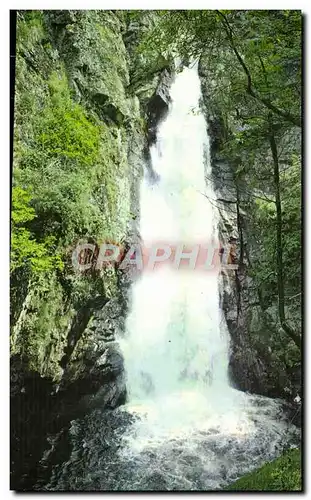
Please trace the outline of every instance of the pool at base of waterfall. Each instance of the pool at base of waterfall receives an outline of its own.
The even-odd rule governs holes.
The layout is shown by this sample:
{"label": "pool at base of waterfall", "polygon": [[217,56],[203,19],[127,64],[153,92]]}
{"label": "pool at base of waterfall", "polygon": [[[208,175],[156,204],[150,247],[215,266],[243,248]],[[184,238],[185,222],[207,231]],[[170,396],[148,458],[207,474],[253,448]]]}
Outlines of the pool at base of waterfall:
{"label": "pool at base of waterfall", "polygon": [[[38,483],[35,489],[42,491],[199,491],[221,490],[236,479],[278,456],[287,448],[299,445],[299,430],[285,420],[282,401],[243,393],[232,389],[230,397],[235,398],[235,411],[228,413],[220,406],[218,411],[213,410],[213,402],[208,400],[208,395],[194,392],[179,393],[160,400],[122,406],[115,410],[94,410],[82,419],[72,421],[67,436],[70,451],[64,461],[53,465],[48,481]],[[51,450],[46,452],[40,464],[43,469],[51,462],[58,445],[57,438],[52,443]],[[181,418],[176,419],[177,412]]]}

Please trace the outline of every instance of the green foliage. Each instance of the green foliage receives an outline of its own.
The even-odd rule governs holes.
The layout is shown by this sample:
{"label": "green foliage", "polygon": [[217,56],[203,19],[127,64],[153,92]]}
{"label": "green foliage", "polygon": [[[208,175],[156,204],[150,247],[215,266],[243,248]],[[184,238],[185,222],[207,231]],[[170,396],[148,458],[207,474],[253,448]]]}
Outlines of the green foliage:
{"label": "green foliage", "polygon": [[[207,11],[158,11],[158,20],[152,32],[147,34],[141,45],[144,52],[159,53],[176,52],[184,61],[203,56],[207,59],[207,66],[214,72],[212,85],[217,96],[226,105],[227,109],[235,109],[238,100],[240,110],[246,111],[248,115],[250,105],[261,112],[266,109],[274,110],[277,116],[290,120],[292,116],[299,122],[300,109],[301,49],[301,11],[267,11],[245,10]],[[221,61],[216,66],[214,61]]]}
{"label": "green foliage", "polygon": [[[32,124],[31,135],[28,133],[27,142],[16,142],[18,166],[15,170],[15,180],[23,185],[32,186],[34,195],[32,204],[37,216],[32,225],[33,231],[39,236],[53,237],[58,244],[64,245],[71,244],[77,236],[89,233],[96,234],[100,218],[99,209],[92,204],[90,199],[94,181],[97,178],[95,168],[97,164],[100,142],[100,127],[92,120],[88,118],[82,106],[74,103],[71,97],[68,81],[63,69],[58,72],[52,72],[48,80],[48,93],[46,97],[46,106],[40,115],[33,114],[29,117]],[[21,125],[22,130],[27,124],[23,121]],[[29,95],[28,89],[25,90],[25,98]]]}
{"label": "green foliage", "polygon": [[301,193],[302,189],[301,180],[301,156],[295,153],[290,160],[289,158],[289,163],[280,174],[281,192],[282,199],[283,225],[283,249],[284,265],[286,269],[287,286],[292,291],[291,295],[294,295],[294,291],[300,287],[301,271]]}
{"label": "green foliage", "polygon": [[[32,205],[37,216],[30,227],[38,237],[54,237],[58,246],[65,247],[74,243],[78,238],[91,236],[97,238],[116,236],[115,225],[118,215],[117,204],[120,198],[120,185],[126,171],[126,139],[117,127],[108,126],[98,120],[94,112],[87,113],[83,106],[74,102],[68,79],[63,65],[58,63],[53,65],[53,71],[47,75],[32,80],[26,67],[22,64],[23,58],[19,56],[18,60],[17,77],[18,91],[15,140],[15,162],[14,177],[17,184],[23,186],[32,186],[34,195]],[[106,28],[99,26],[100,35],[108,43],[111,37]],[[72,30],[76,33],[77,25],[68,31]],[[23,18],[19,24],[27,24]],[[40,53],[41,47],[35,49]]]}
{"label": "green foliage", "polygon": [[[282,230],[283,258],[285,285],[286,297],[289,298],[299,292],[300,287],[301,271],[301,160],[296,153],[288,153],[287,149],[286,162],[280,173],[280,187],[282,202]],[[253,275],[261,286],[263,293],[269,292],[275,293],[276,283],[276,261],[275,257],[276,247],[275,229],[276,227],[276,208],[273,197],[270,202],[268,198],[255,198],[251,205],[250,212],[252,216],[253,233],[258,237],[260,251],[257,257],[254,261],[255,267],[253,270]],[[268,180],[266,189],[268,189],[269,183]]]}
{"label": "green foliage", "polygon": [[34,209],[30,206],[30,202],[32,197],[30,193],[19,187],[15,187],[12,191],[12,221],[14,225],[27,222],[35,218],[35,213]]}
{"label": "green foliage", "polygon": [[292,449],[277,459],[265,465],[256,471],[249,474],[241,478],[229,486],[226,490],[243,491],[302,491],[301,474],[301,451],[298,449]]}
{"label": "green foliage", "polygon": [[41,242],[36,241],[31,233],[25,226],[29,222],[33,220],[36,216],[34,209],[30,206],[31,196],[28,192],[16,186],[12,191],[12,224],[11,247],[11,271],[13,272],[18,268],[24,266],[29,266],[34,273],[43,272],[48,272],[55,268],[62,269],[63,264],[59,254],[53,254],[55,249],[54,244],[55,241],[53,237],[47,237]]}
{"label": "green foliage", "polygon": [[22,46],[24,50],[32,50],[35,45],[38,41],[41,41],[44,35],[43,17],[41,11],[29,10],[31,11],[18,12],[19,22],[19,30],[18,37],[19,35],[18,43]]}
{"label": "green foliage", "polygon": [[64,73],[58,74],[53,71],[48,82],[51,95],[51,103],[49,107],[45,109],[44,114],[38,125],[38,133],[37,138],[38,148],[43,150],[47,157],[58,156],[76,160],[85,165],[93,164],[97,158],[99,146],[99,127],[93,124],[86,116],[85,112],[82,107],[71,100],[67,79]]}

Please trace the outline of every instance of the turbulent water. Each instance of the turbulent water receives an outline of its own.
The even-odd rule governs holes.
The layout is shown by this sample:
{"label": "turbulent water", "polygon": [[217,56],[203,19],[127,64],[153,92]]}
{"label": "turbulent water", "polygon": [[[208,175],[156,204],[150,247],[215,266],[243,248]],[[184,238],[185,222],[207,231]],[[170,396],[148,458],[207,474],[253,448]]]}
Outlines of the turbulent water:
{"label": "turbulent water", "polygon": [[[45,488],[49,490],[210,490],[222,488],[229,482],[280,454],[285,447],[295,443],[298,432],[283,418],[281,402],[240,392],[231,386],[227,376],[228,358],[228,334],[219,305],[219,279],[217,271],[177,269],[169,265],[162,265],[153,271],[144,271],[132,288],[132,303],[125,336],[120,341],[127,376],[128,404],[113,411],[94,411],[83,419],[73,422],[70,429],[71,455],[67,461],[54,467],[51,481]],[[145,248],[160,241],[174,248],[181,242],[187,245],[210,243],[217,238],[217,214],[212,201],[215,197],[211,184],[205,181],[210,171],[208,139],[204,117],[199,107],[200,85],[197,68],[193,67],[178,74],[171,90],[171,103],[168,116],[158,129],[157,142],[151,149],[152,167],[156,174],[151,179],[147,174],[141,185],[141,235]]]}

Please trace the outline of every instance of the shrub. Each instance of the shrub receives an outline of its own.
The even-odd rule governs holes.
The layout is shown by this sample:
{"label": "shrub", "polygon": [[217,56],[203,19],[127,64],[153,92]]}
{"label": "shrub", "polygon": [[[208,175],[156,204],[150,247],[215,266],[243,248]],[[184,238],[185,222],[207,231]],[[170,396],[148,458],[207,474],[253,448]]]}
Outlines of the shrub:
{"label": "shrub", "polygon": [[31,194],[25,190],[19,187],[14,187],[12,191],[12,223],[11,246],[11,271],[25,265],[30,266],[32,272],[49,271],[55,268],[63,269],[63,264],[59,254],[53,254],[55,239],[52,237],[47,237],[41,242],[36,241],[29,230],[24,226],[29,222],[33,220],[36,216],[34,209],[30,206]]}
{"label": "shrub", "polygon": [[67,79],[64,73],[58,74],[54,71],[49,80],[49,87],[51,95],[51,101],[50,105],[44,112],[43,118],[39,124],[39,129],[37,137],[38,147],[43,149],[48,156],[52,156],[59,155],[68,158],[75,159],[84,165],[93,164],[96,160],[99,148],[99,127],[94,124],[87,117],[83,108],[71,100]]}

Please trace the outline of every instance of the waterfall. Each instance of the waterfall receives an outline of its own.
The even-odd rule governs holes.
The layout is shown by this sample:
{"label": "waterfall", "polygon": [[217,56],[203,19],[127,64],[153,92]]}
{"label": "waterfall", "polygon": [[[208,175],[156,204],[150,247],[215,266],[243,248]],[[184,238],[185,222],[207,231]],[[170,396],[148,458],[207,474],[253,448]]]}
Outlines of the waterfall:
{"label": "waterfall", "polygon": [[[156,398],[173,395],[177,391],[220,391],[225,393],[228,387],[227,373],[228,351],[227,333],[223,325],[219,304],[218,275],[215,270],[190,270],[186,264],[184,268],[174,269],[170,266],[165,266],[150,272],[144,271],[141,278],[133,287],[133,305],[128,320],[128,337],[122,343],[128,380],[128,389],[130,401],[140,402],[149,397]],[[146,174],[141,187],[141,235],[144,246],[148,247],[159,240],[175,247],[180,243],[189,246],[210,244],[217,234],[217,215],[211,200],[215,197],[211,184],[206,184],[206,176],[210,174],[209,145],[204,117],[199,107],[200,83],[196,68],[186,68],[177,77],[171,89],[172,104],[167,119],[159,126],[157,143],[151,147],[152,166],[156,173],[157,182],[151,182]]]}
{"label": "waterfall", "polygon": [[[207,413],[217,418],[217,408],[221,409],[221,415],[226,414],[224,407],[233,408],[237,393],[230,386],[227,374],[228,364],[228,332],[219,304],[219,276],[215,269],[191,269],[186,265],[176,269],[169,265],[150,271],[144,270],[141,277],[133,286],[131,311],[127,320],[127,336],[120,341],[125,361],[129,406],[158,416],[162,428],[168,422],[167,432],[171,432],[171,423],[190,427],[201,418],[206,421]],[[157,175],[153,181],[147,171],[140,187],[141,221],[140,231],[144,246],[149,248],[154,242],[161,241],[175,247],[181,243],[190,249],[195,245],[206,246],[217,240],[218,215],[213,202],[215,195],[211,182],[205,180],[211,177],[209,145],[204,116],[200,108],[201,89],[196,65],[178,74],[171,88],[171,103],[168,115],[158,128],[157,143],[151,147],[152,166]]]}

